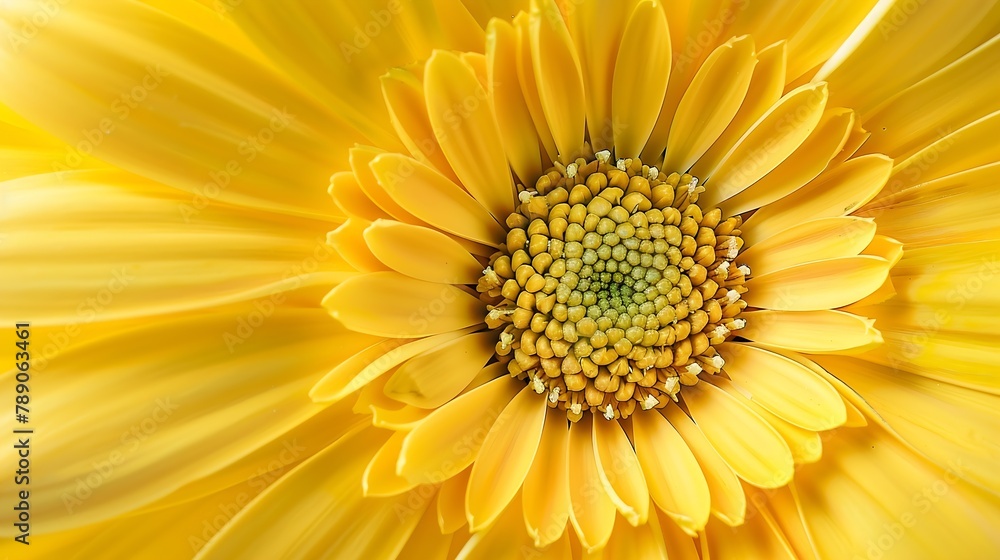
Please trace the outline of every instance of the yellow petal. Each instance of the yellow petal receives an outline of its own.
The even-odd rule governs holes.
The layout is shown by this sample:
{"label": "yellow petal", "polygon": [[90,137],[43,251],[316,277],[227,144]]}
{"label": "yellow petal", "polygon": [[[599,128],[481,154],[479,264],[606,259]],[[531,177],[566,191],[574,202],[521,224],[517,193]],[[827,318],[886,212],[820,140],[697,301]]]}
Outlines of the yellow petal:
{"label": "yellow petal", "polygon": [[547,407],[545,398],[536,394],[530,385],[526,385],[511,401],[497,419],[495,426],[487,435],[483,442],[483,448],[472,467],[466,499],[466,509],[470,530],[475,532],[491,525],[508,505],[520,489],[536,455],[541,437]]}
{"label": "yellow petal", "polygon": [[466,525],[465,502],[465,496],[468,484],[471,468],[467,468],[461,472],[443,482],[437,497],[437,519],[439,528],[442,533],[451,534]]}
{"label": "yellow petal", "polygon": [[751,246],[739,255],[738,262],[749,266],[754,276],[759,276],[808,262],[841,257],[855,256],[865,249],[874,237],[877,228],[873,220],[854,217],[836,217],[815,220],[799,224]]}
{"label": "yellow petal", "polygon": [[655,514],[650,517],[649,522],[635,527],[627,523],[618,522],[617,530],[615,530],[604,551],[605,558],[623,558],[666,559],[668,554],[657,516]]}
{"label": "yellow petal", "polygon": [[679,407],[668,405],[663,411],[666,418],[681,436],[688,447],[697,459],[709,488],[712,514],[730,526],[737,526],[743,523],[746,509],[746,498],[739,480],[733,470],[723,459],[702,431]]}
{"label": "yellow petal", "polygon": [[421,408],[433,409],[441,406],[459,394],[483,368],[494,354],[497,336],[492,330],[468,335],[447,342],[410,359],[395,371],[385,386],[385,394],[394,399]]}
{"label": "yellow petal", "polygon": [[378,220],[364,230],[364,240],[373,254],[386,265],[397,271],[417,279],[432,282],[456,284],[474,284],[482,274],[482,266],[460,244],[444,234],[432,229],[386,220]]}
{"label": "yellow petal", "polygon": [[523,383],[505,375],[453,400],[435,411],[416,427],[405,439],[397,467],[397,472],[411,482],[426,483],[437,483],[457,474],[474,461],[482,445],[482,436],[476,436],[476,432],[488,432],[513,396],[524,387]]}
{"label": "yellow petal", "polygon": [[458,181],[438,142],[427,113],[423,84],[421,80],[411,72],[401,68],[392,68],[380,78],[382,93],[394,130],[411,155],[423,164],[430,166],[453,181]]}
{"label": "yellow petal", "polygon": [[[620,126],[612,126],[616,158],[639,157],[654,126],[665,96],[671,61],[670,37],[665,14],[655,2],[647,0],[639,3],[632,12],[624,31],[616,58],[612,92],[612,120]],[[617,6],[612,11],[623,9]]]}
{"label": "yellow petal", "polygon": [[386,337],[403,338],[433,335],[464,328],[481,323],[485,315],[485,307],[479,299],[454,286],[427,282],[412,279],[395,272],[378,272],[353,277],[341,283],[323,299],[323,305],[337,319],[353,330]]}
{"label": "yellow petal", "polygon": [[742,313],[740,317],[746,320],[746,327],[739,332],[741,336],[765,346],[811,353],[834,353],[850,350],[857,351],[882,342],[881,334],[873,326],[874,321],[854,314],[832,310],[810,311],[789,311],[759,310]]}
{"label": "yellow petal", "polygon": [[605,490],[612,501],[627,521],[634,526],[645,524],[648,518],[649,494],[642,468],[637,459],[632,445],[620,424],[616,420],[609,421],[593,413],[593,444],[598,467],[598,473]]}
{"label": "yellow petal", "polygon": [[430,506],[424,513],[422,518],[415,528],[406,545],[395,560],[430,560],[447,558],[453,539],[453,535],[440,532],[437,522],[436,508]]}
{"label": "yellow petal", "polygon": [[2,242],[0,252],[4,273],[0,281],[3,315],[19,321],[28,318],[37,326],[56,324],[84,326],[100,322],[211,307],[246,300],[258,300],[263,314],[271,314],[275,306],[285,304],[288,290],[308,286],[329,286],[345,277],[351,269],[325,242],[325,234],[332,226],[329,222],[285,217],[227,205],[212,204],[192,214],[184,214],[191,195],[118,170],[93,170],[29,176],[0,184]]}
{"label": "yellow petal", "polygon": [[633,415],[633,436],[636,455],[641,465],[652,498],[658,507],[687,532],[697,532],[703,530],[709,516],[711,504],[708,484],[704,474],[693,453],[674,427],[658,413],[643,413]]}
{"label": "yellow petal", "polygon": [[[349,147],[363,137],[334,110],[302,91],[253,54],[245,54],[177,18],[139,3],[114,0],[105,3],[61,5],[59,12],[27,46],[22,44],[22,21],[39,13],[35,4],[5,5],[0,14],[2,34],[15,40],[4,42],[0,55],[1,102],[71,146],[73,156],[89,154],[127,170],[189,192],[181,208],[199,211],[222,201],[299,216],[330,217],[331,204],[318,186],[326,183],[332,170],[344,165]],[[77,166],[67,159],[68,170]],[[165,41],[174,47],[164,50]]]}
{"label": "yellow petal", "polygon": [[388,217],[362,190],[353,172],[346,171],[335,173],[331,178],[328,191],[338,208],[348,217],[358,217],[368,221],[372,221]]}
{"label": "yellow petal", "polygon": [[892,176],[888,182],[889,189],[881,194],[885,196],[912,186],[942,177],[996,162],[1000,157],[1000,149],[989,141],[1000,132],[1000,111],[996,111],[954,131],[943,130],[940,137],[904,160],[898,161],[892,171]]}
{"label": "yellow petal", "polygon": [[995,93],[1000,85],[1000,78],[994,70],[995,61],[1000,54],[1000,38],[994,37],[959,59],[921,81],[894,95],[891,100],[865,120],[873,136],[862,148],[863,153],[884,153],[895,158],[907,158],[921,148],[935,141],[944,129],[956,129],[1000,109]]}
{"label": "yellow petal", "polygon": [[785,83],[786,55],[786,45],[783,40],[769,46],[756,53],[757,62],[743,101],[734,117],[720,136],[695,164],[695,169],[709,177],[718,166],[722,159],[735,145],[750,128],[782,95]]}
{"label": "yellow petal", "polygon": [[494,18],[490,23],[487,31],[486,54],[487,58],[488,92],[496,112],[499,130],[505,152],[512,168],[522,184],[530,184],[543,173],[539,152],[538,139],[528,106],[523,97],[518,72],[517,34],[512,24]]}
{"label": "yellow petal", "polygon": [[703,556],[707,558],[765,558],[777,560],[782,559],[792,560],[796,558],[786,540],[772,528],[756,506],[751,502],[746,523],[738,528],[732,528],[712,519],[701,538],[703,545]]}
{"label": "yellow petal", "polygon": [[597,0],[575,4],[565,14],[581,66],[584,80],[588,136],[595,151],[614,148],[614,122],[612,118],[612,89],[614,85],[614,71],[623,32],[639,0]]}
{"label": "yellow petal", "polygon": [[363,375],[366,367],[387,353],[391,352],[400,346],[412,341],[408,339],[386,339],[373,344],[340,363],[317,383],[310,392],[310,397],[317,402],[335,402],[364,386],[376,376]]}
{"label": "yellow petal", "polygon": [[815,178],[827,168],[832,158],[841,151],[848,139],[855,121],[855,114],[850,109],[836,108],[828,108],[817,126],[810,135],[787,159],[758,181],[737,195],[723,202],[720,207],[725,215],[734,215],[758,208],[775,201],[793,192]]}
{"label": "yellow petal", "polygon": [[828,171],[795,192],[760,209],[744,223],[743,240],[750,245],[800,223],[815,219],[847,215],[864,205],[880,191],[888,178],[893,162],[882,155],[870,155],[853,159]]}
{"label": "yellow petal", "polygon": [[[760,488],[773,488],[782,486],[791,479],[793,472],[793,460],[787,444],[772,427],[738,398],[707,382],[702,381],[692,386],[685,387],[682,396],[691,413],[692,417],[721,456],[739,477]],[[726,380],[712,380],[717,382]]]}
{"label": "yellow petal", "polygon": [[915,247],[937,246],[952,243],[992,240],[997,238],[997,226],[993,209],[997,207],[1000,191],[994,188],[1000,178],[1000,162],[987,165],[932,180],[881,198],[877,198],[856,213],[860,215],[877,218],[880,232],[905,242],[908,250]]}
{"label": "yellow petal", "polygon": [[[694,539],[686,533],[664,513],[658,512],[658,519],[667,554],[668,560],[701,560]],[[737,479],[737,487],[740,486]],[[734,479],[736,475],[732,475]]]}
{"label": "yellow petal", "polygon": [[517,66],[518,75],[521,91],[548,161],[551,162],[557,160],[557,150],[551,129],[546,119],[533,66],[531,40],[530,17],[527,13],[521,12],[514,19],[518,49]]}
{"label": "yellow petal", "polygon": [[748,91],[757,61],[754,51],[754,42],[752,37],[746,35],[730,40],[713,51],[698,71],[677,107],[677,113],[673,120],[666,146],[666,158],[663,164],[664,170],[683,172],[687,170],[712,146],[731,123],[740,108]]}
{"label": "yellow petal", "polygon": [[583,147],[586,110],[584,88],[580,63],[567,28],[554,0],[532,0],[529,23],[530,33],[531,58],[539,99],[557,148],[560,159],[566,162],[571,161],[579,154]]}
{"label": "yellow petal", "polygon": [[750,399],[785,420],[807,430],[820,431],[834,428],[846,421],[846,411],[840,396],[833,387],[806,367],[781,355],[749,345],[732,343],[720,345],[719,350],[726,362],[725,369],[734,383],[750,395]]}
{"label": "yellow petal", "polygon": [[995,496],[969,485],[960,479],[965,470],[962,463],[954,460],[947,469],[935,468],[881,428],[874,427],[839,431],[827,441],[824,461],[800,467],[794,482],[794,488],[803,519],[821,558],[866,557],[872,552],[890,560],[923,557],[948,557],[957,551],[974,557],[989,556],[1000,547],[1000,539],[993,529],[999,521]]}
{"label": "yellow petal", "polygon": [[535,548],[525,530],[524,522],[520,514],[521,501],[518,495],[492,526],[473,534],[457,554],[456,560],[492,560],[498,558],[510,558],[527,557],[548,560],[564,559],[569,560],[573,557],[569,539],[564,537],[544,551]]}
{"label": "yellow petal", "polygon": [[327,235],[327,243],[337,251],[341,258],[359,272],[372,272],[389,270],[388,266],[378,260],[364,241],[364,232],[371,223],[361,218],[354,217],[349,219]]}
{"label": "yellow petal", "polygon": [[[325,370],[374,340],[370,337],[346,332],[320,310],[281,306],[249,332],[237,329],[239,322],[258,312],[250,302],[214,308],[211,312],[167,317],[144,323],[132,323],[125,329],[107,328],[99,339],[84,334],[89,325],[78,325],[73,338],[62,326],[47,337],[42,327],[32,327],[31,348],[62,342],[68,348],[51,359],[40,350],[32,356],[32,411],[52,411],[31,416],[31,428],[45,435],[45,445],[31,447],[31,492],[32,530],[41,535],[101,521],[140,509],[196,481],[224,470],[322,412],[323,406],[309,402],[305,393]],[[260,465],[233,472],[222,485],[246,481]],[[13,386],[16,369],[10,368],[2,378]],[[340,410],[327,421],[351,422]],[[134,383],[136,370],[149,375],[144,383]],[[246,336],[229,348],[225,336],[236,340],[241,334]],[[117,348],[120,353],[114,361],[107,359]],[[72,407],[87,398],[88,407]],[[111,389],[129,386],[129,391]]]}
{"label": "yellow petal", "polygon": [[494,113],[487,94],[472,69],[455,54],[437,50],[426,63],[424,83],[428,115],[442,149],[459,179],[472,196],[496,218],[503,220],[514,209],[514,189]]}
{"label": "yellow petal", "polygon": [[554,542],[563,534],[569,516],[570,506],[569,483],[560,483],[569,479],[569,429],[564,418],[558,413],[552,413],[545,416],[541,439],[532,465],[524,481],[522,497],[524,521],[536,547],[543,548]]}
{"label": "yellow petal", "polygon": [[818,461],[822,455],[822,436],[817,432],[799,427],[774,414],[751,399],[749,402],[751,409],[759,415],[779,433],[788,445],[796,465]]}
{"label": "yellow petal", "polygon": [[401,206],[422,220],[446,232],[489,245],[494,245],[505,237],[503,230],[493,216],[460,187],[435,170],[410,158],[397,154],[384,154],[373,160],[371,166],[380,183]]}
{"label": "yellow petal", "polygon": [[[756,122],[723,159],[718,168],[708,178],[707,190],[704,196],[704,203],[712,207],[740,192],[774,169],[801,145],[818,124],[825,108],[828,94],[826,84],[820,83],[800,87],[788,93],[766,112]],[[761,153],[761,145],[770,147]]]}
{"label": "yellow petal", "polygon": [[[431,411],[427,409],[418,408],[413,406],[405,405],[397,409],[385,409],[373,404],[368,406],[372,414],[371,424],[377,427],[399,431],[409,431],[423,420]],[[395,459],[393,459],[393,473],[395,473]]]}
{"label": "yellow petal", "polygon": [[999,396],[935,381],[905,372],[853,358],[841,357],[824,357],[821,364],[846,382],[877,409],[888,425],[906,441],[943,468],[947,468],[950,463],[960,459],[963,470],[959,475],[994,492],[1000,487],[1000,476],[994,468],[1000,456],[1000,448],[991,435],[1000,423],[1000,417],[997,413]]}
{"label": "yellow petal", "polygon": [[745,283],[748,291],[742,298],[751,306],[778,310],[815,311],[840,307],[856,302],[879,288],[887,278],[892,263],[882,258],[863,255],[852,257],[827,259],[798,265],[752,278]]}
{"label": "yellow petal", "polygon": [[378,182],[369,166],[373,160],[386,151],[381,149],[367,146],[355,146],[349,150],[349,159],[351,168],[361,189],[369,199],[388,215],[398,220],[412,223],[418,221],[415,217],[397,204]]}
{"label": "yellow petal", "polygon": [[[993,36],[994,32],[988,29],[997,23],[1000,14],[991,3],[968,6],[928,4],[915,9],[901,2],[888,2],[877,6],[812,79],[829,81],[836,105],[852,107],[863,115],[895,94],[951,61],[955,55],[965,53]],[[928,34],[940,29],[949,29],[948,35],[936,41],[925,41]],[[885,48],[888,40],[893,44],[892,52],[887,52]]]}
{"label": "yellow petal", "polygon": [[408,432],[402,431],[393,434],[385,444],[377,451],[365,469],[362,478],[362,485],[363,493],[366,497],[373,496],[390,496],[400,494],[417,486],[396,474],[395,467],[403,441]]}
{"label": "yellow petal", "polygon": [[607,544],[613,530],[616,514],[615,505],[602,485],[593,439],[593,423],[584,420],[572,424],[569,429],[568,453],[569,457],[569,474],[568,479],[571,508],[569,518],[585,550],[593,552],[602,548]]}

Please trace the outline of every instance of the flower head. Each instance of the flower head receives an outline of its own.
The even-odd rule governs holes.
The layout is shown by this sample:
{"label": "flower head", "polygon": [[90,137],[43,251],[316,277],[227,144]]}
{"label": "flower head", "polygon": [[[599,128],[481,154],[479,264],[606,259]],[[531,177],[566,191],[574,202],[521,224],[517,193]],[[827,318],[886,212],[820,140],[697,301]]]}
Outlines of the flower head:
{"label": "flower head", "polygon": [[[81,536],[84,525],[159,519],[192,502],[210,508],[286,434],[300,434],[312,447],[281,462],[221,526],[191,547],[202,557],[462,557],[824,557],[941,554],[960,546],[980,556],[1000,547],[987,526],[999,516],[994,448],[971,448],[958,431],[1000,428],[995,417],[994,342],[980,331],[992,267],[971,274],[980,256],[996,250],[994,217],[973,202],[993,192],[995,111],[988,83],[958,92],[954,80],[995,69],[997,10],[930,3],[909,14],[905,3],[749,4],[575,1],[457,2],[223,7],[217,23],[204,10],[128,5],[120,21],[146,22],[163,36],[148,37],[110,25],[107,7],[59,8],[47,38],[10,44],[3,61],[46,91],[68,84],[87,115],[101,112],[86,104],[143,59],[78,30],[114,30],[121,41],[164,60],[110,106],[114,114],[67,169],[10,180],[2,191],[39,217],[57,212],[42,195],[66,192],[62,178],[118,205],[114,220],[142,209],[172,232],[182,221],[221,249],[194,257],[184,241],[132,225],[153,246],[180,253],[184,280],[161,271],[149,289],[103,317],[109,339],[147,345],[158,332],[134,321],[156,316],[173,333],[196,327],[206,314],[222,334],[231,361],[218,358],[205,390],[192,389],[193,373],[162,385],[208,407],[178,415],[216,435],[183,440],[165,421],[142,434],[196,459],[156,471],[154,451],[137,453],[94,501],[63,491],[94,519],[59,515],[45,531]],[[12,87],[0,99],[62,140],[10,115],[8,125],[58,147],[79,123],[70,114],[48,115],[26,87]],[[60,63],[52,54],[83,46],[109,61],[109,75]],[[51,475],[63,490],[100,446],[76,456],[75,442],[56,445],[74,466]],[[99,336],[67,351],[81,361],[103,347]],[[44,325],[65,324],[64,305],[46,303]],[[931,43],[924,32],[950,22],[961,29]],[[11,21],[32,15],[27,1],[8,9]],[[319,176],[329,176],[330,202],[315,195]],[[111,241],[122,252],[143,244],[120,236]],[[235,262],[248,263],[231,271],[218,265],[222,251]],[[129,480],[170,482],[141,492]],[[941,106],[916,119],[913,111],[935,100]],[[194,53],[211,45],[217,56],[203,61]],[[115,368],[98,379],[132,380]],[[107,232],[88,214],[86,232]],[[887,522],[893,546],[881,545]]]}

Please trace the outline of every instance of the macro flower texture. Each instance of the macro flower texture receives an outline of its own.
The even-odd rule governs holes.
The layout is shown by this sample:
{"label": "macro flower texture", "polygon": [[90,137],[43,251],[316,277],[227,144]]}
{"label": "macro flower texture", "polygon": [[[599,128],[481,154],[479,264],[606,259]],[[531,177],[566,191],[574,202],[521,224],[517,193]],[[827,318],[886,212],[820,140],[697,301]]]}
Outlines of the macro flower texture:
{"label": "macro flower texture", "polygon": [[6,558],[683,559],[968,559],[1000,557],[1000,342],[995,331],[1000,265],[1000,2],[989,0],[704,0],[289,0],[13,0],[0,3],[0,308],[5,356],[3,398],[23,407],[3,413],[2,553]]}

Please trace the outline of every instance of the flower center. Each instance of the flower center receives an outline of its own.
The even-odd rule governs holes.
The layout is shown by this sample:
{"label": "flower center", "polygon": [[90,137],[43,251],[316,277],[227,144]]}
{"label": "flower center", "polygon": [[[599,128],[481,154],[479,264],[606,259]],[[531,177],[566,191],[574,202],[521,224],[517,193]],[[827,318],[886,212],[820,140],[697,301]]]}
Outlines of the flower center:
{"label": "flower center", "polygon": [[511,375],[531,383],[538,394],[546,393],[550,406],[565,409],[570,420],[577,421],[587,409],[611,419],[629,417],[637,405],[644,410],[665,406],[668,397],[676,401],[683,385],[694,385],[702,372],[718,373],[725,363],[714,348],[746,324],[737,317],[747,304],[741,298],[749,268],[733,263],[743,245],[738,216],[723,220],[719,208],[704,212],[696,201],[704,189],[692,175],[664,174],[636,159],[610,161],[611,152],[601,151],[589,160],[581,158],[567,165],[557,164],[528,188],[518,184],[520,207],[507,218],[508,233],[505,245],[494,255],[477,288],[490,309],[486,324],[501,331],[495,351]]}

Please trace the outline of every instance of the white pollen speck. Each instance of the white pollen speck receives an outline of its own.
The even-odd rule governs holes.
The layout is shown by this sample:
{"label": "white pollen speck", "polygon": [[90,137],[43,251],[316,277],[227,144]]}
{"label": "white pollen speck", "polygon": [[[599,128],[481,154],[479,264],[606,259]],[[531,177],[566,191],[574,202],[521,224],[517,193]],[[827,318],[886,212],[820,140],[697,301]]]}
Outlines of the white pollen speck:
{"label": "white pollen speck", "polygon": [[557,402],[560,393],[560,389],[557,385],[557,387],[553,387],[548,396],[548,400],[553,404]]}
{"label": "white pollen speck", "polygon": [[569,410],[574,414],[581,414],[582,412],[582,404],[580,403],[574,403],[570,405]]}
{"label": "white pollen speck", "polygon": [[611,154],[610,150],[603,150],[595,153],[595,157],[600,163],[605,164],[610,160]]}
{"label": "white pollen speck", "polygon": [[515,312],[515,308],[508,308],[504,309],[498,308],[494,308],[488,313],[487,318],[494,321],[499,319],[504,316],[511,315]]}
{"label": "white pollen speck", "polygon": [[648,174],[647,179],[651,181],[656,179],[659,175],[659,170],[655,167],[650,167],[649,170]]}
{"label": "white pollen speck", "polygon": [[694,363],[688,364],[685,369],[690,373],[694,375],[700,374],[703,370],[702,366],[695,362]]}
{"label": "white pollen speck", "polygon": [[518,194],[518,199],[523,203],[528,204],[533,197],[533,194],[526,190],[522,191]]}
{"label": "white pollen speck", "polygon": [[714,367],[721,369],[725,365],[725,361],[721,355],[716,355],[711,358],[711,362]]}
{"label": "white pollen speck", "polygon": [[533,389],[534,389],[536,393],[540,394],[544,393],[546,388],[544,383],[541,378],[536,376],[532,380]]}
{"label": "white pollen speck", "polygon": [[728,276],[728,274],[730,266],[730,262],[728,261],[723,261],[720,264],[717,268],[718,271],[721,271],[722,274]]}
{"label": "white pollen speck", "polygon": [[506,332],[500,333],[500,337],[501,348],[504,349],[510,347],[514,340],[514,336],[510,333]]}
{"label": "white pollen speck", "polygon": [[613,420],[614,418],[614,412],[611,404],[608,404],[605,409],[604,414],[605,419],[609,420]]}
{"label": "white pollen speck", "polygon": [[736,319],[733,321],[733,325],[735,329],[742,329],[746,327],[746,320],[744,319]]}
{"label": "white pollen speck", "polygon": [[725,300],[727,304],[731,304],[735,302],[740,299],[740,294],[736,290],[730,289],[726,295],[726,300]]}
{"label": "white pollen speck", "polygon": [[738,246],[735,237],[730,237],[728,241],[727,248],[728,249],[727,256],[730,259],[735,259],[738,254]]}
{"label": "white pollen speck", "polygon": [[616,167],[624,172],[627,168],[627,164],[626,159],[618,159],[616,163]]}
{"label": "white pollen speck", "polygon": [[724,337],[730,333],[730,330],[724,325],[719,325],[713,330],[711,334],[711,338]]}
{"label": "white pollen speck", "polygon": [[666,381],[664,381],[665,389],[667,393],[671,394],[675,393],[679,383],[679,377],[668,377]]}
{"label": "white pollen speck", "polygon": [[578,165],[575,163],[571,163],[566,166],[565,174],[567,178],[573,178],[577,175],[578,169]]}
{"label": "white pollen speck", "polygon": [[651,394],[648,394],[645,398],[641,403],[641,408],[644,410],[649,410],[656,406],[660,402],[657,398]]}
{"label": "white pollen speck", "polygon": [[749,277],[751,273],[751,270],[749,266],[745,265],[739,265],[738,269],[743,275]]}

